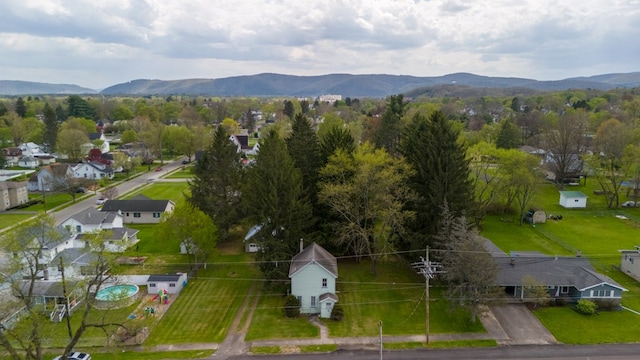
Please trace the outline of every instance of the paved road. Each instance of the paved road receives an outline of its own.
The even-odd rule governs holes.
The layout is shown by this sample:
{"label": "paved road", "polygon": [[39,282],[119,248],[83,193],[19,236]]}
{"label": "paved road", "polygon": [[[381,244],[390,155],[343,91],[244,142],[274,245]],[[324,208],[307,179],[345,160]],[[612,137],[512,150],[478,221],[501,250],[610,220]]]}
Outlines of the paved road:
{"label": "paved road", "polygon": [[[460,360],[508,359],[513,360],[547,360],[551,359],[564,360],[638,360],[640,352],[640,345],[634,344],[614,344],[610,345],[583,345],[579,346],[563,345],[527,345],[490,348],[446,349],[390,351],[383,351],[382,358],[398,360],[419,359]],[[364,360],[379,359],[381,354],[377,351],[365,350],[352,351],[348,350],[339,350],[333,353],[321,354],[258,355],[245,355],[229,358],[235,360],[279,359],[306,360],[347,359],[354,360]]]}
{"label": "paved road", "polygon": [[[116,186],[118,194],[122,195],[156,180],[167,173],[172,171],[183,165],[181,161],[187,158],[181,158],[172,162],[166,162],[162,167],[163,171],[150,171],[128,181],[123,182]],[[78,201],[73,205],[57,211],[51,211],[48,213],[56,219],[56,226],[73,215],[89,207],[96,206],[96,200],[100,197],[99,193],[93,196],[90,196],[80,201]],[[156,163],[154,166],[158,166]]]}

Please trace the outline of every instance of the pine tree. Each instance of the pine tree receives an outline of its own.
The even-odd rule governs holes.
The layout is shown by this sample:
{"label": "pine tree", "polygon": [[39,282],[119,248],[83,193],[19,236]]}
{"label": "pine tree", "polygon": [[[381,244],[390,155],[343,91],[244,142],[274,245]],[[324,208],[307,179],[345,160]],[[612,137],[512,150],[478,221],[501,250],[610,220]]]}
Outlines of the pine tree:
{"label": "pine tree", "polygon": [[284,140],[278,135],[277,131],[272,129],[266,135],[262,143],[254,165],[248,169],[243,195],[243,199],[250,219],[257,224],[262,224],[262,230],[258,236],[262,238],[262,251],[258,253],[258,259],[264,275],[271,279],[286,279],[288,267],[281,261],[288,261],[297,252],[300,238],[304,238],[307,230],[313,225],[310,206],[303,193],[302,175],[289,154]]}
{"label": "pine tree", "polygon": [[335,153],[336,150],[341,149],[351,155],[355,150],[355,141],[349,130],[343,127],[332,127],[329,131],[322,139],[320,143],[320,149],[322,164],[326,164],[330,156]]}
{"label": "pine tree", "polygon": [[509,118],[507,118],[502,121],[496,142],[496,148],[511,149],[517,148],[520,143],[520,139],[521,135],[520,130],[516,124]]}
{"label": "pine tree", "polygon": [[375,133],[374,137],[376,146],[385,148],[390,155],[395,156],[398,150],[398,144],[402,130],[402,118],[405,112],[405,105],[403,101],[403,94],[393,95],[389,97],[386,108],[384,112],[379,126]]}
{"label": "pine tree", "polygon": [[411,240],[404,245],[413,249],[423,249],[432,242],[432,238],[438,231],[440,223],[442,206],[446,202],[454,215],[458,216],[462,215],[472,202],[472,190],[469,174],[469,162],[465,157],[465,148],[458,143],[458,134],[453,128],[442,112],[436,111],[427,118],[418,112],[403,133],[400,149],[407,161],[414,169],[416,173],[409,179],[409,184],[417,196],[415,201],[407,203],[407,208],[416,212],[416,220],[411,227],[412,233]]}
{"label": "pine tree", "polygon": [[45,130],[44,139],[50,151],[54,151],[56,148],[56,144],[58,132],[59,128],[56,114],[52,107],[47,103],[46,103],[44,107],[44,116]]}
{"label": "pine tree", "polygon": [[24,118],[26,116],[26,112],[27,110],[26,105],[22,97],[18,97],[18,98],[16,101],[15,108],[15,112],[22,118]]}
{"label": "pine tree", "polygon": [[302,178],[303,191],[307,196],[313,208],[317,202],[317,187],[318,175],[321,167],[320,146],[318,138],[311,126],[311,122],[303,114],[299,113],[295,117],[292,126],[292,132],[286,141],[287,145],[287,149],[296,166],[300,171]]}
{"label": "pine tree", "polygon": [[235,144],[229,140],[229,135],[222,126],[219,126],[214,134],[212,143],[203,153],[194,168],[194,177],[189,183],[191,191],[188,201],[213,219],[218,228],[220,241],[228,240],[228,232],[231,226],[238,221],[239,213],[239,207],[241,200],[240,186],[242,175],[241,157]]}

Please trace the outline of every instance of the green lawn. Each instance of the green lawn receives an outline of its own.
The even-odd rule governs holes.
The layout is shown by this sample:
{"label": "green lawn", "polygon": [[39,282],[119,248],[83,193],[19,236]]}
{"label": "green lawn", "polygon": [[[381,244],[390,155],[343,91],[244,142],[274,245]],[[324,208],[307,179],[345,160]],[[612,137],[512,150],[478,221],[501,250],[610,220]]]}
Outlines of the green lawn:
{"label": "green lawn", "polygon": [[252,322],[246,335],[244,340],[251,341],[261,339],[276,339],[280,338],[284,339],[299,338],[315,338],[319,337],[319,329],[308,321],[307,317],[303,316],[293,319],[285,317],[283,309],[283,304],[285,299],[284,295],[275,291],[264,290],[261,296],[258,304],[253,316]]}
{"label": "green lawn", "polygon": [[2,212],[0,215],[0,229],[4,229],[11,226],[15,225],[20,222],[28,219],[37,215],[35,214],[32,215],[28,214],[14,214],[10,212]]}
{"label": "green lawn", "polygon": [[129,199],[139,194],[146,196],[152,199],[161,200],[168,199],[174,201],[176,205],[186,201],[184,196],[189,190],[189,185],[185,182],[161,182],[160,181],[145,187],[140,190],[127,194],[123,199]]}
{"label": "green lawn", "polygon": [[206,268],[199,271],[197,279],[190,279],[189,284],[180,294],[162,320],[152,331],[145,345],[217,342],[223,341],[249,289],[260,275],[257,269],[249,264],[251,259],[245,254],[221,256],[212,260]]}
{"label": "green lawn", "polygon": [[194,175],[193,170],[193,166],[185,166],[184,169],[177,170],[166,176],[163,178],[175,178],[179,179],[192,178]]}

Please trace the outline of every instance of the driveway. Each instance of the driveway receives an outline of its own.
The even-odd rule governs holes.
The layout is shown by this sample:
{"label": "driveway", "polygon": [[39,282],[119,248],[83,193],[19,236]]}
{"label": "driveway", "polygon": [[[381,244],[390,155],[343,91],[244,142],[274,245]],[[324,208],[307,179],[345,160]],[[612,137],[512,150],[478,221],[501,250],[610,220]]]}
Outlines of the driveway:
{"label": "driveway", "polygon": [[504,330],[508,338],[507,340],[499,341],[501,344],[512,345],[537,344],[554,344],[558,343],[554,337],[531,312],[524,304],[507,304],[491,306],[491,311]]}

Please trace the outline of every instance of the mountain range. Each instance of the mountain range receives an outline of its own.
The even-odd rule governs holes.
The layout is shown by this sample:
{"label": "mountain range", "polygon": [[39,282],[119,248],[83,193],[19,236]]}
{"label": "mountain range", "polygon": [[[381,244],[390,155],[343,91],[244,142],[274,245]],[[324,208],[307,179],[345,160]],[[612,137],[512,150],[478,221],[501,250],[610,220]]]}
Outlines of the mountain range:
{"label": "mountain range", "polygon": [[633,72],[569,78],[561,80],[545,81],[524,78],[483,76],[467,73],[457,73],[432,77],[420,77],[405,75],[372,74],[368,75],[334,74],[314,76],[298,76],[268,73],[213,79],[152,80],[141,79],[110,86],[101,91],[68,84],[53,84],[19,81],[0,80],[0,94],[9,96],[47,94],[58,95],[81,94],[121,95],[145,96],[150,95],[191,95],[240,97],[245,96],[312,97],[327,94],[337,94],[346,97],[384,97],[394,94],[428,95],[435,96],[434,89],[441,89],[435,92],[441,93],[442,89],[463,88],[503,89],[507,93],[546,91],[555,91],[571,89],[586,89],[609,90],[615,88],[632,88],[640,86],[640,72]]}

